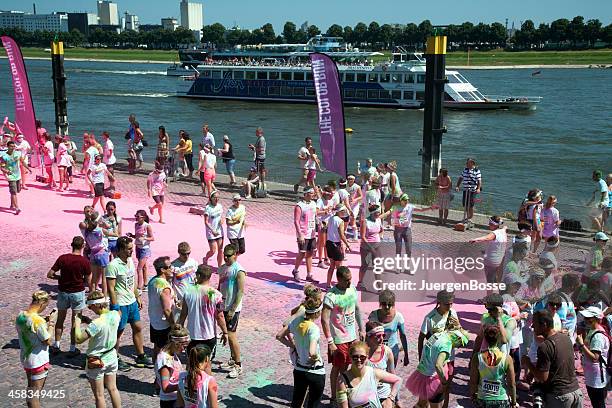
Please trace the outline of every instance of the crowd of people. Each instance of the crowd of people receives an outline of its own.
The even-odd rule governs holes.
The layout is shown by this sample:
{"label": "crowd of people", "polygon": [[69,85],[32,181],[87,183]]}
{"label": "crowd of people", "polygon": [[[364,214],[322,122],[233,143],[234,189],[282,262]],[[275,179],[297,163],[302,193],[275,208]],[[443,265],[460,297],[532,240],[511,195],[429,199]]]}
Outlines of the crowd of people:
{"label": "crowd of people", "polygon": [[[177,243],[177,257],[153,256],[155,229],[149,217],[156,211],[162,224],[167,162],[175,149],[182,171],[193,171],[193,144],[185,131],[174,150],[162,126],[155,170],[147,177],[146,188],[155,205],[136,212],[133,232],[127,232],[114,201],[105,201],[105,177],[114,181],[114,147],[107,133],[101,146],[92,134],[85,134],[85,162],[80,172],[86,175],[93,199],[78,226],[80,234],[71,240],[71,253],[60,255],[46,276],[58,281],[57,312],[43,314],[50,302],[50,293],[34,291],[30,305],[16,319],[22,362],[30,389],[41,391],[50,372],[50,356],[59,354],[68,310],[72,312],[68,356],[79,356],[78,344],[87,343],[85,370],[97,407],[105,406],[104,388],[108,391],[113,407],[122,406],[116,383],[117,371],[154,368],[156,392],[162,407],[217,407],[219,395],[216,373],[224,369],[231,380],[244,375],[238,330],[248,273],[237,259],[248,256],[245,239],[247,210],[240,194],[233,195],[231,207],[223,208],[214,181],[218,150],[230,171],[233,149],[228,137],[219,150],[207,124],[203,128],[198,170],[208,202],[202,213],[209,248],[201,263],[192,258],[189,242]],[[455,293],[438,291],[433,309],[424,317],[417,339],[410,339],[402,313],[396,309],[396,294],[388,289],[378,292],[379,307],[366,317],[359,306],[359,292],[373,290],[364,284],[389,230],[397,255],[412,253],[413,213],[438,209],[439,224],[446,224],[454,184],[444,168],[436,180],[437,200],[431,207],[416,208],[401,187],[396,162],[375,164],[371,158],[356,173],[320,186],[315,181],[320,165],[310,137],[296,155],[303,171],[293,190],[301,195],[292,212],[298,250],[292,273],[294,281],[302,282],[299,269],[305,263],[304,301],[295,307],[275,336],[288,349],[295,379],[291,407],[319,407],[329,370],[330,399],[336,407],[402,407],[400,394],[408,392],[418,398],[417,407],[447,407],[453,391],[455,351],[468,347],[469,335],[454,305]],[[505,284],[501,293],[489,293],[484,299],[481,320],[470,355],[469,398],[479,407],[512,407],[520,405],[519,389],[530,393],[535,405],[582,408],[584,399],[576,377],[582,375],[592,407],[605,408],[610,376],[612,258],[604,231],[611,190],[596,170],[593,219],[600,223],[582,271],[559,267],[561,222],[554,195],[544,199],[541,190],[531,190],[518,209],[516,235],[511,237],[501,216],[489,217],[487,234],[470,241],[484,249],[484,280]],[[60,137],[57,150],[47,132],[43,132],[42,156],[49,186],[54,188],[53,163],[64,170],[59,172],[60,190],[70,184],[75,149],[71,141]],[[11,135],[1,156],[16,214],[18,189],[27,186],[20,174],[29,167],[16,147],[17,135]],[[466,224],[471,222],[483,179],[474,159],[469,158],[454,191],[461,191]],[[264,183],[266,145],[262,128],[256,129],[257,142],[249,146],[254,155],[253,177]],[[129,152],[130,172],[139,168],[138,146],[145,140],[134,117],[130,117],[130,131],[125,135],[135,155]],[[122,334],[129,323],[136,356],[132,365],[119,354]],[[409,377],[397,376],[397,365],[410,366],[409,348],[416,347],[419,356]],[[231,358],[213,370],[217,344],[229,345]],[[361,261],[356,277],[344,263],[347,253],[358,249]],[[142,312],[147,311],[153,355],[146,355]],[[325,284],[320,285],[313,276],[314,258],[327,271]],[[328,345],[325,359],[320,346],[321,335]],[[216,288],[210,285],[215,269],[219,282]],[[27,405],[40,406],[35,393]]]}

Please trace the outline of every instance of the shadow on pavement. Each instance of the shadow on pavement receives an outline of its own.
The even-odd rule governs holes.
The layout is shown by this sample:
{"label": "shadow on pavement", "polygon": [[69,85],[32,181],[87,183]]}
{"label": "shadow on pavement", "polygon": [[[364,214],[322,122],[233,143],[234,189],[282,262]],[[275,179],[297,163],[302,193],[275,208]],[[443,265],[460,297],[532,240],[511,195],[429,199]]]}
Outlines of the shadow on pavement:
{"label": "shadow on pavement", "polygon": [[287,250],[281,250],[277,251],[273,251],[269,252],[268,256],[273,259],[274,262],[278,265],[288,266],[289,265],[294,265],[297,253]]}
{"label": "shadow on pavement", "polygon": [[271,272],[249,272],[249,277],[283,286],[289,289],[294,289],[302,291],[303,287],[303,284],[293,281],[293,279],[283,275],[277,273]]}

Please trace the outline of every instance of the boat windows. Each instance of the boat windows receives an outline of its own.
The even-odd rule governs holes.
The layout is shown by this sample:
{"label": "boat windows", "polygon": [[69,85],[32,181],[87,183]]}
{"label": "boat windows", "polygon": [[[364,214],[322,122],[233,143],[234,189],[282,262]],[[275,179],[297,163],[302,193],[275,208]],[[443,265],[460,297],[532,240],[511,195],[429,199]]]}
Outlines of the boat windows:
{"label": "boat windows", "polygon": [[248,87],[248,92],[249,96],[259,96],[260,94],[260,87]]}
{"label": "boat windows", "polygon": [[212,79],[221,79],[222,77],[222,72],[219,70],[213,70],[212,72],[211,70],[211,75]]}
{"label": "boat windows", "polygon": [[397,100],[397,99],[401,99],[402,92],[398,90],[395,90],[391,91],[391,98]]}
{"label": "boat windows", "polygon": [[362,99],[360,100],[366,99],[366,90],[364,89],[356,89],[355,92],[355,98],[358,99]]}
{"label": "boat windows", "polygon": [[379,96],[380,99],[390,99],[391,97],[391,92],[387,90],[381,90]]}
{"label": "boat windows", "polygon": [[266,80],[267,78],[268,72],[266,71],[257,71],[257,79],[260,80]]}
{"label": "boat windows", "polygon": [[284,96],[291,96],[293,95],[292,90],[292,88],[283,86],[282,88],[281,86],[281,95]]}
{"label": "boat windows", "polygon": [[347,98],[354,98],[355,96],[355,89],[351,88],[349,89],[345,89],[344,92],[344,97]]}
{"label": "boat windows", "polygon": [[402,74],[392,74],[391,77],[392,82],[395,83],[401,83],[402,81]]}
{"label": "boat windows", "polygon": [[[281,75],[281,79],[283,80],[290,81],[292,78],[291,72],[282,72]],[[270,79],[272,79],[271,77]]]}
{"label": "boat windows", "polygon": [[425,81],[426,79],[424,74],[421,74],[417,75],[417,83],[421,84],[425,83]]}
{"label": "boat windows", "polygon": [[377,90],[368,90],[367,93],[367,98],[370,99],[378,99],[379,97],[379,91]]}
{"label": "boat windows", "polygon": [[312,72],[306,72],[306,80],[309,81],[313,81],[313,77]]}
{"label": "boat windows", "polygon": [[386,83],[390,82],[390,74],[380,74],[380,82],[382,83]]}
{"label": "boat windows", "polygon": [[345,81],[348,82],[355,82],[355,74],[353,73],[345,73]]}
{"label": "boat windows", "polygon": [[449,83],[461,83],[461,80],[455,75],[451,75],[447,76]]}
{"label": "boat windows", "polygon": [[473,95],[469,92],[459,92],[459,95],[463,97],[466,101],[474,101],[476,100]]}
{"label": "boat windows", "polygon": [[271,96],[279,96],[280,94],[280,87],[274,86],[268,88],[268,94]]}
{"label": "boat windows", "polygon": [[423,91],[417,91],[416,94],[416,100],[420,101],[424,101],[425,97],[425,92]]}
{"label": "boat windows", "polygon": [[245,78],[248,80],[254,80],[256,77],[256,72],[254,71],[246,71],[245,74]]}
{"label": "boat windows", "polygon": [[269,79],[272,80],[278,80],[279,78],[279,72],[277,71],[270,71],[269,74]]}
{"label": "boat windows", "polygon": [[304,88],[302,87],[294,87],[293,90],[293,96],[304,96]]}
{"label": "boat windows", "polygon": [[306,96],[312,97],[315,96],[315,89],[313,88],[306,88]]}
{"label": "boat windows", "polygon": [[234,71],[234,79],[236,79],[240,80],[244,79],[244,71]]}
{"label": "boat windows", "polygon": [[294,72],[293,75],[293,79],[297,81],[303,81],[304,79],[304,72]]}
{"label": "boat windows", "polygon": [[364,73],[358,73],[356,76],[357,82],[366,82],[366,74]]}
{"label": "boat windows", "polygon": [[407,100],[413,100],[414,98],[414,91],[404,91],[403,94],[404,98],[402,99]]}
{"label": "boat windows", "polygon": [[404,77],[404,82],[407,83],[414,83],[414,75],[412,74],[406,74]]}
{"label": "boat windows", "polygon": [[260,95],[262,96],[266,96],[268,95],[268,91],[267,87],[260,87]]}
{"label": "boat windows", "polygon": [[210,78],[211,74],[211,71],[209,70],[204,70],[206,71],[202,71],[201,76],[205,78]]}
{"label": "boat windows", "polygon": [[368,74],[368,82],[373,83],[379,82],[378,81],[378,74],[376,73],[372,73]]}

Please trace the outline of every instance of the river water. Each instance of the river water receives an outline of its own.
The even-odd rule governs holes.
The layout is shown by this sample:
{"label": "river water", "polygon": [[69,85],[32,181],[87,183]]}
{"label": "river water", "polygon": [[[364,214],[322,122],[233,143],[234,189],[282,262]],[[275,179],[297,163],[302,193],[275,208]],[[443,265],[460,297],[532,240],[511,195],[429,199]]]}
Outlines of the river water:
{"label": "river water", "polygon": [[[466,156],[476,157],[482,172],[487,204],[497,211],[515,210],[528,188],[539,187],[546,194],[557,194],[562,217],[584,218],[589,209],[579,206],[587,202],[596,185],[589,179],[594,168],[612,173],[612,69],[542,69],[540,75],[532,76],[529,69],[459,70],[485,94],[542,96],[543,100],[535,112],[494,111],[490,112],[445,112],[445,122],[448,128],[443,140],[443,162],[454,181],[463,167]],[[240,175],[246,171],[251,155],[246,146],[255,140],[254,131],[258,125],[264,128],[268,146],[268,160],[272,179],[289,182],[297,172],[296,151],[306,135],[318,140],[315,105],[211,101],[173,97],[178,79],[164,76],[167,64],[93,62],[66,61],[68,108],[71,134],[80,142],[79,135],[88,130],[98,135],[105,129],[110,132],[121,157],[125,157],[125,135],[128,114],[135,113],[151,146],[145,149],[145,159],[154,157],[158,125],[164,125],[171,135],[171,142],[176,143],[178,129],[185,129],[198,141],[202,123],[208,122],[219,144],[224,133],[230,135],[238,158],[246,160],[238,166]],[[355,169],[357,160],[370,156],[376,161],[397,160],[402,183],[420,183],[421,160],[418,152],[422,144],[422,111],[362,108],[346,108],[346,125],[355,130],[348,138],[349,169]],[[28,59],[26,63],[37,116],[48,130],[54,128],[53,90],[50,61]],[[0,114],[14,117],[14,107],[7,60],[0,58]]]}

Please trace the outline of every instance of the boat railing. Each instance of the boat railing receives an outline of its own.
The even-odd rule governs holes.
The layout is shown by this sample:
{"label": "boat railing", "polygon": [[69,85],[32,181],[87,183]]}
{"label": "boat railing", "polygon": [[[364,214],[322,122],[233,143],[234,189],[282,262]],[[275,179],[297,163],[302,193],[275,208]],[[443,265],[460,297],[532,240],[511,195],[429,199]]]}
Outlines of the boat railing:
{"label": "boat railing", "polygon": [[527,96],[505,95],[483,95],[485,100],[489,101],[500,102],[525,102],[538,103],[542,101],[542,97],[538,96]]}

